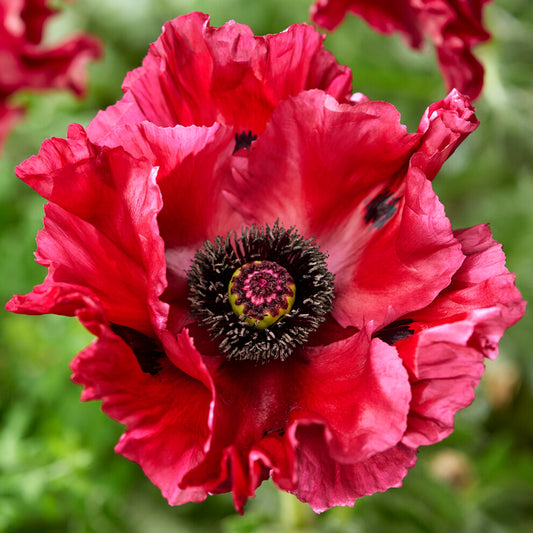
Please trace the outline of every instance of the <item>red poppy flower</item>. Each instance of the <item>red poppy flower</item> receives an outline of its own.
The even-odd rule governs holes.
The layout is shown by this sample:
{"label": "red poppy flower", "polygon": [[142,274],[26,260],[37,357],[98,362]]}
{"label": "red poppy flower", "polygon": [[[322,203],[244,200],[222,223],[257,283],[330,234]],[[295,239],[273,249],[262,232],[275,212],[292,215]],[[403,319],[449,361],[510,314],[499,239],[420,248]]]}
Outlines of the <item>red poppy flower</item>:
{"label": "red poppy flower", "polygon": [[451,431],[455,412],[469,403],[483,370],[483,357],[495,357],[498,339],[523,313],[523,302],[486,225],[454,233],[430,182],[445,160],[478,124],[468,100],[455,92],[428,109],[416,133],[408,133],[393,105],[333,91],[335,84],[345,88],[350,75],[322,49],[321,37],[306,25],[294,26],[279,35],[252,37],[249,28],[233,23],[210,29],[205,15],[193,14],[169,22],[141,68],[128,75],[124,99],[98,116],[85,133],[81,126],[71,125],[67,138],[46,140],[39,153],[18,166],[16,174],[49,201],[38,241],[37,261],[50,269],[46,280],[26,296],[14,296],[7,309],[30,314],[53,313],[76,316],[98,339],[72,361],[73,379],[84,386],[82,400],[102,399],[104,412],[127,426],[115,450],[139,464],[172,505],[204,500],[208,494],[231,491],[238,511],[269,475],[279,488],[290,492],[320,511],[399,484],[415,460],[418,447],[440,440]]}
{"label": "red poppy flower", "polygon": [[95,38],[85,35],[74,37],[54,47],[41,44],[45,23],[56,12],[47,6],[47,0],[0,0],[0,146],[4,142],[12,127],[22,114],[22,109],[8,104],[9,97],[18,91],[28,89],[68,88],[78,95],[83,93],[86,81],[85,64],[91,59],[99,57],[101,52],[100,44]]}
{"label": "red poppy flower", "polygon": [[430,37],[436,48],[440,68],[448,89],[456,89],[474,99],[480,95],[483,85],[484,68],[471,51],[475,45],[489,39],[490,35],[482,24],[482,8],[489,0],[318,0],[311,9],[311,18],[316,24],[329,30],[333,30],[341,23],[347,12],[360,16],[377,31],[386,34],[400,32],[410,47],[417,49],[421,48],[426,34]]}

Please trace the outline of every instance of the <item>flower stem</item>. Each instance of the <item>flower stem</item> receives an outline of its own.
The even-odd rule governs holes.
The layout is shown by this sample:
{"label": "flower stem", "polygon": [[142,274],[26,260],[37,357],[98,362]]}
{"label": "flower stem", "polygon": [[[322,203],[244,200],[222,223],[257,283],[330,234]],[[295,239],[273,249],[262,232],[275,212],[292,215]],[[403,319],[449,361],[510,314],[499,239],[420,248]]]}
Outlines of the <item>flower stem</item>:
{"label": "flower stem", "polygon": [[281,516],[280,520],[284,531],[295,531],[300,529],[304,529],[310,526],[312,522],[312,516],[310,508],[305,504],[301,502],[293,495],[281,490],[279,491],[280,499],[280,504]]}

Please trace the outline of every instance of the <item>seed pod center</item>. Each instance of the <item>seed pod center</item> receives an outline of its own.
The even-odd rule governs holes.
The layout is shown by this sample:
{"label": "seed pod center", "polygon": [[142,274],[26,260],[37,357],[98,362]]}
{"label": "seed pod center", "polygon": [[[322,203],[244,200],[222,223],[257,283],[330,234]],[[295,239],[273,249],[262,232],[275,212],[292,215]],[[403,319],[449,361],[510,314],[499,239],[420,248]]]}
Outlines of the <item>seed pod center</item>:
{"label": "seed pod center", "polygon": [[255,261],[244,264],[233,273],[228,289],[230,305],[239,319],[258,329],[264,329],[275,323],[291,310],[295,300],[296,288],[293,278],[285,268],[272,261]]}

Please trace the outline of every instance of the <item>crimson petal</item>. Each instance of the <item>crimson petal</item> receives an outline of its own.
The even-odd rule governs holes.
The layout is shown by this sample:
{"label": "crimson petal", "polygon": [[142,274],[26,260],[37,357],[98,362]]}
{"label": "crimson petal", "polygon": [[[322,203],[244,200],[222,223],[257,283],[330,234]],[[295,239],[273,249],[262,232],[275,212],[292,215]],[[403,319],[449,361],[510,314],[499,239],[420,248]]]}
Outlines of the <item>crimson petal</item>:
{"label": "crimson petal", "polygon": [[303,90],[319,87],[341,101],[349,99],[351,90],[351,72],[337,63],[332,54],[323,48],[323,36],[305,24],[295,25],[280,34],[255,37],[249,27],[232,21],[219,28],[209,27],[209,16],[201,13],[193,13],[178,18],[165,24],[162,35],[151,47],[141,67],[129,73],[123,84],[124,99],[97,115],[87,129],[92,140],[104,137],[112,126],[147,120],[158,126],[191,125],[211,125],[215,122],[231,125],[238,134],[250,130],[255,134],[261,133],[278,102]]}
{"label": "crimson petal", "polygon": [[157,167],[157,181],[164,203],[158,217],[159,232],[164,241],[167,266],[167,278],[168,286],[164,296],[165,301],[172,304],[170,311],[173,330],[178,331],[190,321],[186,296],[188,289],[185,273],[189,269],[192,258],[204,241],[222,235],[242,225],[242,218],[238,211],[234,210],[225,199],[225,192],[231,184],[231,158],[235,143],[233,129],[217,124],[210,127],[180,126],[169,128],[158,127],[147,122],[139,124],[129,124],[115,128],[100,143],[110,148],[122,148],[135,158],[148,160],[153,167]]}
{"label": "crimson petal", "polygon": [[514,277],[505,267],[505,257],[499,244],[493,239],[487,226],[482,225],[454,232],[461,245],[466,259],[453,277],[450,285],[428,307],[409,315],[412,335],[394,344],[409,372],[413,393],[408,429],[402,442],[413,447],[429,444],[445,438],[452,430],[455,413],[469,404],[474,398],[474,390],[484,370],[483,359],[496,357],[498,343],[505,330],[519,320],[524,313],[525,304],[514,283]]}
{"label": "crimson petal", "polygon": [[[146,159],[134,159],[120,148],[112,149],[99,148],[89,143],[80,127],[71,127],[69,140],[52,139],[44,143],[40,152],[16,168],[17,175],[51,202],[46,208],[45,229],[39,234],[37,260],[51,269],[42,290],[57,283],[86,287],[103,302],[109,320],[150,334],[153,326],[163,327],[168,311],[158,298],[166,286],[163,242],[159,236],[156,217],[162,206],[159,190],[155,182],[156,172]],[[20,312],[31,312],[31,305],[35,298],[17,297],[10,303],[10,309]]]}
{"label": "crimson petal", "polygon": [[[376,326],[385,325],[405,313],[427,304],[446,286],[464,258],[442,207],[421,170],[425,161],[432,160],[443,146],[430,144],[423,133],[409,134],[399,122],[399,115],[392,105],[380,102],[364,102],[354,105],[340,104],[320,91],[308,91],[280,103],[265,131],[250,149],[248,173],[235,174],[235,197],[229,199],[249,222],[272,223],[283,214],[281,222],[287,226],[295,225],[304,236],[314,236],[323,250],[329,253],[329,267],[336,277],[336,301],[332,314],[341,325],[361,328],[364,321],[374,320]],[[430,119],[428,130],[441,115],[435,110]]]}
{"label": "crimson petal", "polygon": [[[107,325],[101,308],[86,299],[81,306],[78,302],[77,317],[98,339],[75,358],[71,364],[74,382],[84,385],[82,400],[103,400],[102,408],[109,416],[127,426],[116,447],[117,452],[138,463],[154,484],[160,487],[164,496],[175,506],[190,501],[203,501],[208,495],[202,488],[179,489],[180,481],[188,469],[200,462],[204,455],[203,448],[209,437],[207,421],[212,392],[201,382],[180,371],[167,359],[162,359],[162,368],[155,377],[142,371],[131,350],[121,338],[112,333]],[[180,425],[176,433],[176,423]]]}
{"label": "crimson petal", "polygon": [[[228,364],[219,358],[204,359],[213,381],[215,393],[212,417],[212,436],[205,460],[184,478],[182,487],[201,486],[213,492],[233,490],[236,507],[241,509],[246,498],[252,496],[267,467],[276,469],[275,481],[283,486],[292,486],[293,468],[287,457],[296,453],[301,444],[294,436],[300,426],[319,424],[323,426],[330,461],[344,463],[360,462],[399,444],[405,430],[410,399],[410,389],[407,376],[395,349],[376,339],[370,340],[366,331],[362,331],[349,338],[327,346],[298,352],[284,362],[275,361],[260,367],[248,362]],[[230,472],[238,472],[240,481],[230,478]]]}
{"label": "crimson petal", "polygon": [[296,460],[296,473],[299,483],[298,488],[292,491],[301,501],[306,502],[317,512],[322,512],[334,506],[352,506],[357,498],[377,492],[382,492],[392,487],[399,487],[408,470],[416,463],[416,454],[414,450],[402,444],[368,458],[364,462],[342,463],[334,461],[329,455],[321,426],[300,427],[297,436],[300,445]]}

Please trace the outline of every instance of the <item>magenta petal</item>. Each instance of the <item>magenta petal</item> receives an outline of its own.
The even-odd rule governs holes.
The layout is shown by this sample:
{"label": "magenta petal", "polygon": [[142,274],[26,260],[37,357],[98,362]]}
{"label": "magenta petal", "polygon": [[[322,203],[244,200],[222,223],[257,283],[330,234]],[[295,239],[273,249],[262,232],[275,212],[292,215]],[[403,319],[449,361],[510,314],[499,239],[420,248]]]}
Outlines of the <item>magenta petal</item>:
{"label": "magenta petal", "polygon": [[35,287],[32,293],[25,295],[16,295],[5,305],[8,311],[32,315],[37,314],[56,314],[68,316],[75,316],[79,305],[79,301],[91,300],[97,300],[91,292],[84,287],[74,286],[70,284],[56,283],[45,283]]}
{"label": "magenta petal", "polygon": [[[181,333],[176,336],[167,331],[162,332],[160,336],[166,354],[172,363],[184,373],[204,384],[209,391],[214,391],[214,386],[213,381],[200,353],[195,347],[193,338],[189,334],[188,330],[184,329]],[[211,429],[211,422],[209,425]]]}
{"label": "magenta petal", "polygon": [[[296,225],[303,234],[315,237],[322,242],[342,240],[340,225],[343,233],[357,205],[366,200],[370,189],[376,186],[392,186],[398,173],[406,163],[419,138],[419,134],[408,134],[405,127],[400,124],[399,114],[393,106],[384,102],[363,102],[357,105],[341,104],[321,91],[304,92],[279,104],[266,130],[251,146],[249,158],[249,176],[244,176],[235,182],[236,195],[247,200],[234,205],[243,211],[251,221],[272,222],[278,218],[287,225]],[[350,224],[361,224],[363,220],[358,219]]]}
{"label": "magenta petal", "polygon": [[[45,287],[58,283],[86,287],[103,303],[107,318],[112,322],[122,324],[147,334],[152,330],[149,309],[147,305],[147,276],[141,265],[92,225],[60,208],[55,204],[49,203],[45,209],[45,228],[37,235],[38,249],[36,255],[38,262],[49,267],[49,274],[44,283]],[[129,272],[126,277],[123,272]]]}
{"label": "magenta petal", "polygon": [[[224,123],[235,125],[238,132],[250,129],[257,134],[262,132],[275,106],[282,100],[308,89],[319,88],[331,94],[340,101],[347,100],[351,91],[351,73],[348,68],[339,66],[332,55],[323,49],[324,36],[319,34],[311,27],[304,24],[290,26],[286,31],[262,38],[254,37],[249,28],[229,22],[222,28],[209,29],[209,38],[206,42],[213,59],[214,68],[211,92],[212,97],[216,98]],[[258,110],[263,113],[258,116]]]}
{"label": "magenta petal", "polygon": [[299,443],[296,465],[296,474],[298,481],[298,488],[292,491],[301,501],[306,502],[317,512],[322,512],[334,506],[352,506],[357,498],[377,492],[382,492],[392,487],[399,487],[409,468],[415,465],[416,459],[415,451],[402,444],[368,458],[364,462],[340,463],[333,460],[328,453],[324,433],[319,425],[299,427],[296,437]]}
{"label": "magenta petal", "polygon": [[210,127],[182,126],[164,128],[145,122],[140,124],[131,124],[116,128],[104,139],[97,143],[111,148],[120,147],[136,158],[148,160],[153,167],[157,167],[157,182],[160,189],[164,204],[158,219],[159,227],[167,250],[190,247],[195,249],[208,238],[226,234],[232,229],[241,225],[242,219],[225,200],[224,191],[230,186],[232,155],[235,145],[235,140],[233,130],[217,124]]}
{"label": "magenta petal", "polygon": [[[341,325],[361,328],[364,321],[373,321],[378,328],[407,312],[428,304],[446,286],[463,259],[459,244],[454,239],[448,219],[425,177],[415,165],[422,138],[419,134],[408,134],[400,123],[397,111],[391,105],[380,102],[364,102],[353,105],[344,105],[318,91],[309,91],[279,104],[265,132],[250,149],[249,174],[243,173],[235,176],[235,198],[229,198],[236,209],[240,209],[250,222],[272,223],[284,213],[280,221],[287,226],[295,225],[304,236],[314,236],[323,250],[329,254],[328,266],[335,275],[336,300],[332,314]],[[239,202],[237,198],[246,198],[246,203]]]}
{"label": "magenta petal", "polygon": [[444,438],[452,431],[454,417],[457,411],[467,406],[474,398],[474,391],[484,370],[483,357],[496,357],[499,341],[505,330],[521,318],[525,309],[525,304],[514,284],[514,276],[505,269],[505,257],[499,244],[494,241],[487,226],[482,225],[455,232],[466,258],[449,285],[428,307],[409,315],[411,335],[395,344],[399,354],[409,372],[413,395],[407,431],[403,442],[412,447],[430,444]]}
{"label": "magenta petal", "polygon": [[474,398],[474,389],[478,384],[484,369],[482,353],[467,345],[475,327],[470,320],[437,326],[422,332],[411,342],[416,342],[416,349],[409,344],[399,348],[400,353],[413,349],[418,351],[416,373],[412,380],[412,399],[407,431],[401,442],[413,448],[433,443],[443,439],[453,431],[455,413],[471,403]]}
{"label": "magenta petal", "polygon": [[[126,75],[123,99],[94,119],[88,135],[80,125],[70,126],[67,139],[45,141],[40,152],[17,168],[17,174],[50,202],[38,240],[37,260],[49,269],[46,281],[27,296],[15,296],[7,306],[10,311],[75,315],[98,339],[72,362],[73,379],[84,386],[82,400],[102,400],[102,410],[127,427],[115,450],[139,464],[172,505],[205,499],[208,494],[231,492],[238,513],[267,477],[320,512],[334,505],[352,505],[357,497],[400,485],[420,446],[442,439],[452,430],[455,413],[470,402],[483,370],[483,357],[495,357],[500,336],[525,312],[523,302],[505,265],[503,253],[485,225],[454,232],[430,183],[444,162],[478,123],[469,99],[455,91],[427,109],[416,133],[407,133],[394,106],[358,94],[349,99],[350,73],[322,48],[322,37],[307,25],[292,26],[279,35],[256,37],[248,27],[231,22],[220,28],[210,28],[207,14],[194,13],[169,22],[140,68]],[[292,311],[264,331],[239,321],[226,301],[231,276],[243,263],[258,260],[277,261],[295,276],[296,298]],[[326,275],[314,250],[276,225],[316,241],[335,277],[332,307],[314,289]],[[409,14],[423,7],[397,3],[392,16]],[[249,355],[251,344],[263,347],[260,364]],[[236,349],[226,357],[220,338]],[[215,251],[204,240],[228,243]],[[384,1],[373,3],[378,17]],[[426,1],[437,9],[444,0]],[[312,316],[318,305],[326,316]]]}
{"label": "magenta petal", "polygon": [[323,347],[307,349],[306,354],[309,358],[308,366],[301,369],[294,378],[294,385],[300,398],[297,406],[302,412],[301,416],[293,413],[293,424],[305,423],[306,418],[310,416],[312,420],[321,420],[325,426],[325,437],[328,442],[332,459],[345,463],[360,461],[396,445],[405,431],[411,393],[407,374],[395,349],[376,338],[369,342],[368,333],[363,330],[349,338]]}
{"label": "magenta petal", "polygon": [[225,364],[223,357],[207,356],[203,360],[211,376],[214,387],[213,401],[209,420],[211,436],[203,462],[187,474],[181,483],[183,487],[204,487],[207,491],[216,493],[232,491],[237,510],[241,510],[247,498],[252,497],[259,483],[267,477],[266,465],[276,468],[287,468],[286,452],[283,437],[288,421],[288,414],[293,398],[292,383],[296,370],[303,365],[297,358],[283,362],[278,361],[259,367],[248,361],[239,361],[234,364]]}
{"label": "magenta petal", "polygon": [[173,328],[176,332],[190,321],[186,297],[188,289],[185,273],[189,268],[193,256],[204,241],[222,235],[242,225],[242,216],[230,206],[225,197],[225,192],[231,185],[231,166],[235,140],[233,130],[219,124],[210,127],[180,126],[164,128],[146,122],[117,127],[98,143],[111,148],[120,147],[137,159],[147,159],[157,171],[157,181],[163,200],[163,207],[158,216],[158,227],[165,244],[168,286],[163,299],[172,305],[171,309]]}
{"label": "magenta petal", "polygon": [[417,153],[413,157],[412,163],[423,171],[429,180],[434,178],[447,158],[451,156],[460,143],[472,132],[476,129],[479,123],[469,99],[454,89],[446,98],[433,104],[427,108],[421,120],[418,131],[423,134]]}
{"label": "magenta petal", "polygon": [[89,61],[99,57],[101,53],[101,46],[99,41],[91,36],[79,36],[71,39],[53,48],[38,47],[29,45],[25,48],[20,60],[24,65],[19,74],[20,78],[17,84],[20,88],[42,89],[51,88],[69,89],[78,95],[83,95],[87,82],[86,66]]}
{"label": "magenta petal", "polygon": [[202,460],[210,437],[209,426],[212,394],[208,374],[202,371],[202,364],[182,340],[177,343],[167,338],[165,344],[166,353],[175,364],[163,357],[156,375],[144,372],[132,351],[120,337],[111,332],[102,307],[95,298],[84,289],[55,282],[45,291],[38,287],[27,298],[32,302],[30,309],[36,312],[75,315],[88,330],[99,338],[72,361],[73,380],[84,386],[82,400],[103,400],[102,408],[109,416],[126,425],[126,430],[116,447],[117,452],[138,463],[155,485],[161,488],[164,496],[174,505],[206,499],[207,493],[203,488],[180,489],[181,480],[187,472]]}
{"label": "magenta petal", "polygon": [[460,246],[453,236],[449,220],[445,216],[443,207],[423,174],[411,168],[406,179],[404,200],[400,203],[397,216],[366,245],[365,252],[355,264],[349,278],[347,269],[340,273],[337,283],[344,288],[337,298],[334,315],[342,325],[352,325],[355,317],[371,317],[378,324],[386,325],[404,314],[430,303],[440,291],[448,285],[452,276],[464,259]]}
{"label": "magenta petal", "polygon": [[29,42],[37,44],[42,40],[47,20],[57,12],[49,6],[47,0],[12,0],[5,3],[6,27],[11,29],[12,34],[24,35],[25,39]]}
{"label": "magenta petal", "polygon": [[208,419],[211,393],[201,382],[181,372],[167,360],[163,360],[161,369],[156,376],[143,372],[129,347],[105,325],[101,310],[90,306],[78,308],[77,314],[84,325],[93,333],[99,336],[98,340],[78,355],[71,364],[74,381],[85,386],[81,400],[103,399],[102,408],[109,416],[126,425],[126,430],[116,447],[116,451],[131,460],[137,462],[155,485],[161,488],[163,494],[172,505],[205,499],[207,493],[200,488],[183,490],[179,488],[180,481],[186,472],[203,458],[203,447],[208,438]]}
{"label": "magenta petal", "polygon": [[461,245],[466,258],[462,265],[455,274],[450,285],[429,306],[409,316],[423,324],[450,322],[455,319],[462,320],[469,316],[475,327],[473,338],[469,340],[469,344],[482,352],[485,357],[496,358],[498,343],[505,330],[516,322],[524,315],[525,303],[514,283],[515,276],[509,272],[505,266],[505,258],[500,245],[493,238],[487,225],[480,225],[468,229],[456,231],[455,235]]}
{"label": "magenta petal", "polygon": [[238,365],[222,365],[215,359],[204,359],[212,376],[215,390],[212,419],[212,436],[205,460],[184,478],[183,487],[203,486],[206,490],[215,492],[232,490],[237,507],[241,507],[265,476],[265,468],[272,470],[275,482],[287,488],[296,486],[293,464],[302,444],[292,436],[300,426],[319,424],[324,426],[327,449],[332,461],[347,463],[359,462],[397,445],[405,432],[411,394],[407,374],[395,350],[378,339],[370,340],[367,332],[360,332],[347,339],[325,347],[310,349],[282,363],[271,362],[268,366],[258,368],[245,362]]}

